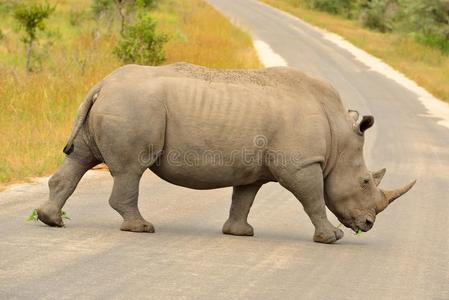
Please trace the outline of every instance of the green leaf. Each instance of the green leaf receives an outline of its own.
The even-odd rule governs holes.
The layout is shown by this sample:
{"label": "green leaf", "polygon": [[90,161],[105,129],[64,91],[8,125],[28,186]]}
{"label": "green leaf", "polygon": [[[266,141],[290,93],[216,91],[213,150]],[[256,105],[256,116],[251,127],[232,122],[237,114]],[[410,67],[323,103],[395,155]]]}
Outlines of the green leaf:
{"label": "green leaf", "polygon": [[31,214],[26,220],[29,221],[37,221],[38,219],[37,209],[34,209]]}
{"label": "green leaf", "polygon": [[66,212],[61,210],[61,217],[64,219],[72,220],[71,219],[67,214]]}
{"label": "green leaf", "polygon": [[359,236],[364,232],[360,229],[359,228],[355,234],[357,236]]}

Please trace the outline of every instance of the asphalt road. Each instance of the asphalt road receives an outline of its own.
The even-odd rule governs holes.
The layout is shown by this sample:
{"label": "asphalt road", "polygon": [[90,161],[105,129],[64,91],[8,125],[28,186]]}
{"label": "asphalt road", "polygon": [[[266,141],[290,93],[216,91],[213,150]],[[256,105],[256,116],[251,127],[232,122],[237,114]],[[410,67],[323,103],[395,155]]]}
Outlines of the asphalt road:
{"label": "asphalt road", "polygon": [[144,176],[141,187],[140,205],[143,215],[155,225],[156,234],[139,234],[118,231],[122,219],[109,206],[107,201],[113,182],[107,172],[90,171],[84,178],[64,209],[72,218],[63,229],[49,228],[40,223],[24,222],[30,212],[48,197],[44,178],[39,183],[18,186],[0,193],[0,299],[28,298],[63,299],[75,298],[126,299],[376,299],[449,299],[449,129],[437,124],[437,120],[426,115],[426,110],[416,95],[395,82],[371,70],[348,52],[338,47],[301,22],[253,1],[210,0],[212,4],[268,45],[290,65],[332,82],[340,92],[347,106],[375,116],[377,124],[369,131],[366,152],[367,164],[373,169],[388,168],[382,187],[393,187],[417,177],[418,182],[413,190],[379,215],[373,230],[361,236],[355,236],[347,229],[344,239],[333,245],[324,245],[311,242],[313,227],[296,199],[277,184],[268,184],[259,192],[249,218],[256,235],[250,238],[221,235],[221,225],[227,218],[231,189],[196,191],[174,186],[149,173]]}

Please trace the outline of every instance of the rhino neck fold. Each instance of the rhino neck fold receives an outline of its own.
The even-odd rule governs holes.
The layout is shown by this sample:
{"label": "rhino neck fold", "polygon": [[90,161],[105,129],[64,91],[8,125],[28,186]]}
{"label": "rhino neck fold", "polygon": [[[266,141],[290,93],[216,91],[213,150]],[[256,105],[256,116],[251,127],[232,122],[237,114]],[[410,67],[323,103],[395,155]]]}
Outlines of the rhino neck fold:
{"label": "rhino neck fold", "polygon": [[331,118],[330,118],[325,105],[320,100],[320,105],[325,115],[327,122],[329,130],[329,135],[326,142],[327,147],[326,148],[326,155],[322,164],[323,174],[324,179],[327,177],[334,167],[336,162],[336,159],[338,151],[338,143],[336,139],[335,129],[335,125]]}

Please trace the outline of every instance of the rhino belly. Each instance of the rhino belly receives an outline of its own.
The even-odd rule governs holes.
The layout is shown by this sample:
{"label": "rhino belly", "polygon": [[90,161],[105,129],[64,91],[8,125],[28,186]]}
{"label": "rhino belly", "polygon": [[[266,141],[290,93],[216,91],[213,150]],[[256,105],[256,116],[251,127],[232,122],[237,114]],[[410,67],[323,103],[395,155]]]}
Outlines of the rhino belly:
{"label": "rhino belly", "polygon": [[274,181],[265,166],[246,166],[239,164],[228,166],[211,164],[203,162],[197,165],[192,157],[186,161],[174,161],[167,156],[162,156],[156,164],[151,167],[152,171],[161,178],[171,183],[181,186],[194,189],[212,189],[250,184],[256,182],[263,182]]}

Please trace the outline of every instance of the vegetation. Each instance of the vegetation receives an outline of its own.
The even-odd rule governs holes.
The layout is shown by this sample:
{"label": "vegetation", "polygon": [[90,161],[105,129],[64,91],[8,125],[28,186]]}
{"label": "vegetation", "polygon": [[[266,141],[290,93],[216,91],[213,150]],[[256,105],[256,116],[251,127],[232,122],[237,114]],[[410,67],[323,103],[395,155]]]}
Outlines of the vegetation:
{"label": "vegetation", "polygon": [[150,65],[158,65],[165,61],[164,45],[168,40],[167,34],[160,34],[156,32],[156,24],[149,14],[140,14],[135,25],[125,27],[122,39],[117,46],[114,53],[125,63],[134,63]]}
{"label": "vegetation", "polygon": [[[358,47],[379,58],[403,73],[433,94],[441,99],[449,102],[449,54],[446,50],[449,34],[449,0],[353,0],[350,8],[341,12],[327,11],[323,12],[315,9],[311,9],[310,0],[262,0],[263,2],[288,12],[301,18],[310,23],[329,31],[339,34]],[[322,0],[338,3],[346,1],[334,0]]]}
{"label": "vegetation", "polygon": [[362,24],[371,29],[383,32],[389,32],[394,31],[415,37],[417,41],[429,46],[438,48],[444,52],[449,53],[449,0],[301,0],[286,0],[282,1],[298,7],[302,6],[334,14],[361,21]]}
{"label": "vegetation", "polygon": [[117,12],[120,17],[120,33],[124,35],[125,27],[129,21],[130,15],[135,15],[136,11],[143,9],[151,9],[156,7],[156,0],[93,0],[92,5],[92,11],[96,17],[101,17],[106,16],[110,19],[112,19],[115,11]]}
{"label": "vegetation", "polygon": [[[26,221],[38,221],[38,214],[37,209],[35,209],[31,212],[30,216],[27,217]],[[71,220],[71,219],[65,211],[61,210],[61,215],[62,219]]]}
{"label": "vegetation", "polygon": [[[21,34],[13,13],[19,1],[0,1],[0,31],[3,37],[0,42],[0,183],[20,181],[33,176],[42,176],[54,171],[63,159],[62,149],[71,130],[78,106],[89,89],[100,79],[122,64],[112,50],[119,46],[121,20],[117,10],[95,12],[92,4],[100,1],[81,0],[49,1],[50,6],[57,3],[55,10],[46,21],[46,29],[35,32],[39,42],[33,46],[33,57],[41,61],[40,68],[31,73],[26,72],[24,56],[25,49],[20,40]],[[149,13],[157,24],[155,32],[159,34],[167,34],[169,41],[163,46],[167,64],[177,61],[185,61],[220,68],[258,68],[260,64],[249,36],[235,27],[202,0],[159,0],[156,7],[152,7]],[[130,12],[127,25],[133,26],[139,19]],[[37,0],[33,3],[45,3]]]}
{"label": "vegetation", "polygon": [[42,5],[36,4],[29,6],[22,4],[17,6],[14,13],[15,18],[24,29],[26,34],[22,40],[26,46],[26,69],[31,72],[31,53],[33,44],[37,39],[37,30],[45,30],[45,24],[44,22],[50,15],[54,10],[54,7],[52,7],[47,3],[46,5]]}

